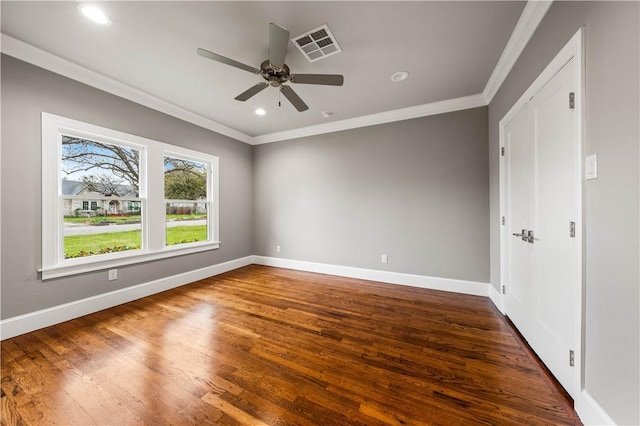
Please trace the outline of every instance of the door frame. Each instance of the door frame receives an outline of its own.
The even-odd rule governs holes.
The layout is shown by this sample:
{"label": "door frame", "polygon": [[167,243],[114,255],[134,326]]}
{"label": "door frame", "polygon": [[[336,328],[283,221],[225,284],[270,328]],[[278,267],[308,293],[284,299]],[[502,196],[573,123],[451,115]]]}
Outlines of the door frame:
{"label": "door frame", "polygon": [[[576,129],[576,180],[577,184],[576,205],[576,248],[573,259],[577,267],[578,274],[575,284],[574,293],[578,296],[574,302],[574,323],[576,340],[573,345],[575,353],[575,366],[576,370],[575,381],[567,391],[576,402],[584,387],[584,311],[583,307],[584,291],[584,205],[584,181],[583,176],[584,128],[585,124],[584,113],[585,73],[584,50],[585,28],[581,27],[516,102],[499,122],[499,150],[505,147],[505,126],[528,101],[572,59],[576,62],[574,67],[576,86],[575,99]],[[508,314],[505,309],[504,292],[509,291],[507,282],[508,261],[507,240],[509,236],[502,221],[506,214],[506,157],[498,153],[500,157],[499,168],[500,196],[500,289],[498,299],[498,307],[503,314]]]}

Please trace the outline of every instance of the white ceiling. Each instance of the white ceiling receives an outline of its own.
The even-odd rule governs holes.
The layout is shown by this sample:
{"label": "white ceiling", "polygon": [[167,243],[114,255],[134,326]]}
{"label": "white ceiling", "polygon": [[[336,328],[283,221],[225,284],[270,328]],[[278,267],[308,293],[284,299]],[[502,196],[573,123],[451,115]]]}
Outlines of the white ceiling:
{"label": "white ceiling", "polygon": [[[113,25],[102,27],[87,21],[77,10],[75,2],[23,2],[1,1],[3,52],[21,58],[48,57],[47,63],[55,63],[44,51],[64,60],[51,70],[72,76],[84,73],[115,93],[134,93],[165,110],[197,123],[245,141],[271,134],[351,119],[481,94],[487,85],[525,7],[524,1],[377,2],[351,1],[331,2],[300,1],[280,2],[193,2],[189,1],[171,2],[97,2],[111,18]],[[262,79],[258,76],[197,56],[196,49],[200,47],[255,67],[267,57],[268,25],[271,21],[288,29],[292,37],[324,24],[328,25],[344,52],[310,64],[290,42],[286,60],[293,73],[344,74],[344,86],[291,85],[311,109],[299,113],[282,97],[282,107],[278,107],[278,89],[268,88],[246,102],[235,101],[234,97]],[[390,75],[402,70],[412,74],[406,82],[392,83]],[[260,118],[253,113],[259,106],[268,113]],[[322,117],[323,110],[335,114],[328,119]]]}

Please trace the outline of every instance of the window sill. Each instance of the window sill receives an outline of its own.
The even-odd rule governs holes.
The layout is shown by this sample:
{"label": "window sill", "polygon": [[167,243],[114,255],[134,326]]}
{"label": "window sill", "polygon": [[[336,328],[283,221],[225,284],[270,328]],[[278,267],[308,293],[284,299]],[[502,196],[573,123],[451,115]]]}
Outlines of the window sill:
{"label": "window sill", "polygon": [[170,246],[161,251],[137,254],[124,257],[99,260],[90,263],[82,264],[56,266],[38,269],[41,274],[41,280],[46,280],[97,271],[122,266],[129,265],[162,259],[218,249],[221,242],[211,242],[206,244],[190,245],[187,247],[180,247]]}

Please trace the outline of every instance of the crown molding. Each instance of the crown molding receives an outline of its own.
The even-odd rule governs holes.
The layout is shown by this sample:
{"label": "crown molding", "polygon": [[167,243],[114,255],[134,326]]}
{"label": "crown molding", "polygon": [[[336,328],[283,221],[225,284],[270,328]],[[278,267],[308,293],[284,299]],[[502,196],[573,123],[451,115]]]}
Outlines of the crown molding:
{"label": "crown molding", "polygon": [[394,110],[332,122],[324,124],[257,136],[253,138],[253,145],[263,144],[310,136],[370,126],[422,117],[478,107],[485,106],[488,104],[483,94],[473,95]]}
{"label": "crown molding", "polygon": [[483,91],[483,95],[489,104],[503,83],[532,36],[552,4],[553,0],[550,1],[529,1],[527,2],[510,38],[505,47]]}
{"label": "crown molding", "polygon": [[482,93],[468,96],[363,116],[306,127],[256,136],[249,135],[125,84],[4,34],[0,37],[0,51],[10,56],[115,95],[234,139],[253,145],[263,144],[399,121],[489,105],[551,5],[553,1],[531,1],[527,2],[510,38]]}
{"label": "crown molding", "polygon": [[248,135],[166,101],[128,85],[79,65],[9,36],[1,33],[0,46],[0,52],[18,59],[115,95],[191,123],[243,142],[252,143],[252,137]]}

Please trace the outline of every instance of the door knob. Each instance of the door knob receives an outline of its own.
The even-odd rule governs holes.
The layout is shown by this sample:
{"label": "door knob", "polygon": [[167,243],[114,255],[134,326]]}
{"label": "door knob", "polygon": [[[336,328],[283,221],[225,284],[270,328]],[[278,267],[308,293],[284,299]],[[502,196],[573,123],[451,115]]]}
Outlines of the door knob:
{"label": "door knob", "polygon": [[520,233],[514,233],[511,235],[518,237],[520,237],[523,241],[528,242],[529,242],[529,236],[526,229],[522,229],[522,232]]}

